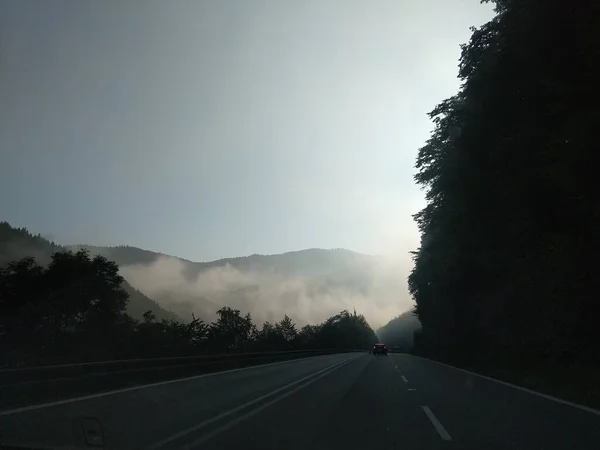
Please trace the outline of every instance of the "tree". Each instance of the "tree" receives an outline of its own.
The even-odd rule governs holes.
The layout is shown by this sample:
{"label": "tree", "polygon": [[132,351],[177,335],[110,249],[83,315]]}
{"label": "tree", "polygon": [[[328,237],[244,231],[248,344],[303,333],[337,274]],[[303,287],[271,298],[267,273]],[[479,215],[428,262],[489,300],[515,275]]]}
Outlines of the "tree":
{"label": "tree", "polygon": [[143,323],[145,324],[149,324],[155,322],[156,317],[153,313],[152,310],[148,310],[142,315]]}
{"label": "tree", "polygon": [[599,190],[595,168],[595,126],[600,114],[590,93],[596,91],[600,50],[594,37],[600,26],[599,6],[589,1],[574,6],[561,0],[497,0],[495,18],[478,29],[473,28],[470,42],[463,46],[458,73],[463,83],[458,94],[440,103],[430,114],[436,128],[418,156],[416,181],[426,188],[427,206],[414,217],[422,234],[421,248],[414,254],[415,265],[408,281],[423,328],[418,340],[435,352],[456,356],[481,355],[485,352],[555,358],[571,357],[600,361],[600,351],[590,343],[600,339],[595,323],[598,309],[595,297],[600,281],[589,267],[599,248],[597,235],[600,213],[596,199]]}
{"label": "tree", "polygon": [[302,327],[297,336],[296,341],[298,347],[307,349],[318,348],[319,346],[318,337],[320,330],[320,325],[306,325]]}
{"label": "tree", "polygon": [[[23,354],[38,353],[56,353],[60,347],[63,352],[71,352],[77,355],[86,350],[92,352],[91,346],[102,347],[101,331],[115,324],[122,315],[127,303],[127,293],[120,287],[123,280],[118,274],[118,266],[102,257],[90,258],[86,251],[75,252],[60,251],[54,253],[48,266],[43,268],[31,256],[9,264],[0,270],[0,320],[5,332],[3,343],[5,351],[19,349]],[[78,333],[77,340],[69,337],[74,333]]]}
{"label": "tree", "polygon": [[0,268],[0,323],[5,332],[4,342],[13,345],[26,336],[32,334],[35,327],[39,325],[44,315],[42,308],[42,297],[45,293],[44,278],[44,268],[36,263],[34,258],[28,257],[18,261],[11,262],[4,268]]}
{"label": "tree", "polygon": [[103,325],[114,322],[125,310],[127,304],[128,294],[120,287],[124,280],[118,273],[118,266],[114,263],[101,256],[90,257],[86,250],[80,250],[75,253],[68,251],[55,252],[52,256],[52,260],[45,272],[47,294],[45,301],[49,315],[48,319],[53,321],[58,330],[68,326],[75,327],[85,321],[99,323]]}
{"label": "tree", "polygon": [[192,346],[196,348],[199,348],[203,346],[208,338],[209,329],[208,325],[201,320],[202,319],[196,318],[192,313],[193,321],[186,325],[186,333]]}
{"label": "tree", "polygon": [[364,349],[368,348],[377,341],[376,334],[367,322],[363,315],[351,314],[345,310],[326,320],[318,329],[316,336],[317,342],[326,348]]}
{"label": "tree", "polygon": [[297,336],[297,332],[295,324],[292,321],[286,314],[284,317],[276,326],[276,328],[286,343],[291,344]]}
{"label": "tree", "polygon": [[266,320],[263,324],[261,329],[257,331],[256,338],[255,346],[257,350],[277,350],[282,348],[285,344],[285,340],[281,331],[278,327],[277,324],[273,324]]}
{"label": "tree", "polygon": [[118,265],[101,256],[91,257],[85,249],[76,252],[60,251],[53,254],[46,268],[30,257],[8,263],[0,271],[0,355],[3,364],[14,366],[124,358],[154,357],[234,352],[323,348],[353,349],[364,348],[375,341],[374,333],[363,316],[344,311],[326,320],[323,324],[304,326],[299,332],[290,317],[286,315],[277,323],[265,322],[259,331],[254,324],[250,313],[243,314],[238,310],[225,306],[217,311],[217,320],[208,324],[193,315],[190,323],[164,319],[159,321],[151,309],[143,313],[141,322],[126,314],[127,294],[122,288],[123,279],[118,273]]}
{"label": "tree", "polygon": [[218,319],[210,327],[210,337],[214,340],[216,347],[222,351],[229,352],[233,350],[242,350],[247,346],[251,337],[255,331],[255,327],[252,322],[250,312],[243,317],[239,310],[228,307],[223,307],[217,311]]}

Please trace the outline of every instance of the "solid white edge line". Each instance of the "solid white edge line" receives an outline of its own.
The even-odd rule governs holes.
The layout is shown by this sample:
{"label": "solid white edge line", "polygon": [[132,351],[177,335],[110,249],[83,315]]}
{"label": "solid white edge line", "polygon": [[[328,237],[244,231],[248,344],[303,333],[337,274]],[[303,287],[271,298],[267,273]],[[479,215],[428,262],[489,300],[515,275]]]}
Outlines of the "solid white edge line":
{"label": "solid white edge line", "polygon": [[302,383],[311,378],[323,373],[334,369],[349,362],[355,357],[336,363],[312,373],[300,379],[285,385],[251,400],[239,406],[218,415],[212,417],[189,428],[185,429],[151,445],[146,447],[147,450],[154,450],[172,442],[200,429],[208,425],[238,412],[261,401],[273,396],[278,393],[298,384]]}
{"label": "solid white edge line", "polygon": [[[0,445],[0,449],[13,448],[21,450],[32,449],[55,450],[89,450],[91,446],[87,445],[85,447],[78,444],[70,445],[56,445],[45,443],[31,443],[27,441],[18,440],[20,441],[3,441]],[[103,449],[105,447],[96,447],[99,449]]]}
{"label": "solid white edge line", "polygon": [[408,382],[407,378],[403,375],[401,377],[404,382],[408,383]]}
{"label": "solid white edge line", "polygon": [[424,411],[427,416],[442,439],[446,441],[452,441],[452,438],[428,406],[422,404],[421,407]]}
{"label": "solid white edge line", "polygon": [[430,359],[415,355],[410,356],[418,358],[456,370],[507,386],[519,390],[550,400],[569,406],[591,413],[596,415],[600,415],[600,410],[595,409],[587,406],[575,403],[555,397],[523,387],[506,382],[497,379],[473,372]]}
{"label": "solid white edge line", "polygon": [[184,378],[180,378],[153,383],[140,385],[83,396],[70,398],[62,400],[34,405],[26,406],[4,411],[0,411],[0,416],[4,416],[66,404],[78,402],[118,394],[159,386],[199,379],[214,376],[242,371],[267,367],[282,364],[308,360],[314,358],[330,357],[344,353],[335,353],[337,354],[322,355],[299,358],[258,365],[256,365],[216,372],[202,374]]}
{"label": "solid white edge line", "polygon": [[183,450],[192,450],[199,445],[205,442],[219,434],[227,430],[241,422],[250,418],[278,402],[288,397],[297,392],[301,389],[326,376],[337,369],[347,364],[357,358],[352,358],[337,365],[304,383],[289,391],[287,391],[281,395],[263,404],[241,416],[236,418],[216,429],[204,435],[193,442],[183,447]]}

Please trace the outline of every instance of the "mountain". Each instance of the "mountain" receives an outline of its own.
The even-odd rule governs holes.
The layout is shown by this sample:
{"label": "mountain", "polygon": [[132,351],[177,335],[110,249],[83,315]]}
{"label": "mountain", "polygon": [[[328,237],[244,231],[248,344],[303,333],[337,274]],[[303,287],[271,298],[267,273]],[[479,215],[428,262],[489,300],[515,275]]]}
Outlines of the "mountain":
{"label": "mountain", "polygon": [[[6,222],[0,222],[0,268],[9,262],[29,256],[33,257],[41,264],[47,264],[50,260],[52,253],[66,249],[39,235],[34,235],[24,228],[15,228]],[[130,294],[127,310],[128,314],[137,319],[140,319],[143,313],[151,309],[158,320],[163,319],[178,319],[177,315],[172,312],[165,309],[125,281],[122,286]]]}
{"label": "mountain", "polygon": [[402,297],[402,293],[406,292],[405,275],[397,266],[382,258],[358,253],[343,249],[310,249],[274,255],[255,255],[222,259],[210,262],[194,262],[168,255],[129,246],[106,247],[77,245],[71,249],[86,248],[93,254],[100,254],[117,263],[123,276],[134,287],[186,320],[190,319],[193,314],[206,320],[212,320],[217,310],[225,305],[251,313],[256,322],[277,320],[286,313],[299,324],[316,323],[345,309],[352,311],[355,307],[374,323],[385,323],[386,319],[408,308],[408,296]]}
{"label": "mountain", "polygon": [[414,332],[421,328],[421,324],[412,310],[401,314],[388,322],[387,324],[377,330],[376,333],[380,341],[389,345],[390,346],[399,346],[402,351],[408,351],[412,348]]}

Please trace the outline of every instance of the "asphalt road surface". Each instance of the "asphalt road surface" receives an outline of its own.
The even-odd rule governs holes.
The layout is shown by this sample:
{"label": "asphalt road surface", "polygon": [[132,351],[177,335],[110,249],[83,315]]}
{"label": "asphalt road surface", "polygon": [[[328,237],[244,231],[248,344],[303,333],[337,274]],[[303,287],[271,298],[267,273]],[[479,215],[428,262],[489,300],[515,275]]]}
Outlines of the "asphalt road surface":
{"label": "asphalt road surface", "polygon": [[94,426],[101,426],[105,449],[201,449],[205,450],[262,449],[272,450],[301,449],[332,450],[369,449],[561,449],[600,449],[600,413],[562,402],[431,361],[404,354],[377,356],[358,353],[347,353],[282,362],[139,387],[0,412],[0,443],[7,445],[21,444],[34,448],[84,448],[83,424],[85,420],[89,440],[94,438]]}

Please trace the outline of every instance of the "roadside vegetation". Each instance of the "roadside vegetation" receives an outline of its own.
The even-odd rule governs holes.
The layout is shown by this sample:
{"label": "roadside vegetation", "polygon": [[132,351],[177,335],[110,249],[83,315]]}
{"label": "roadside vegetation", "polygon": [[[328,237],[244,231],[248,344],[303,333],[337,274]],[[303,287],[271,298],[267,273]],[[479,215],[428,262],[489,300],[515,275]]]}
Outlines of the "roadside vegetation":
{"label": "roadside vegetation", "polygon": [[363,315],[343,311],[316,325],[307,325],[299,329],[287,315],[275,323],[266,322],[259,326],[254,323],[250,313],[243,314],[238,310],[224,306],[217,311],[217,319],[209,324],[196,317],[186,323],[173,319],[157,320],[151,309],[144,313],[141,320],[136,320],[126,313],[129,294],[124,288],[117,264],[101,256],[92,257],[85,249],[75,252],[62,250],[54,253],[48,265],[40,265],[32,256],[10,262],[0,269],[0,364],[7,367],[132,358],[180,356],[207,354],[312,349],[367,349],[377,338]]}
{"label": "roadside vegetation", "polygon": [[599,249],[600,211],[597,166],[597,125],[600,115],[597,104],[600,52],[597,33],[600,28],[600,6],[595,2],[569,2],[562,0],[495,0],[496,17],[478,29],[473,28],[470,42],[463,46],[459,64],[460,90],[456,95],[441,102],[430,114],[436,128],[418,155],[416,181],[426,189],[427,206],[415,216],[423,238],[408,282],[423,329],[415,334],[414,352],[584,403],[600,406],[600,351],[599,302],[600,281],[594,261]]}

